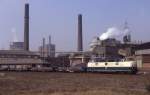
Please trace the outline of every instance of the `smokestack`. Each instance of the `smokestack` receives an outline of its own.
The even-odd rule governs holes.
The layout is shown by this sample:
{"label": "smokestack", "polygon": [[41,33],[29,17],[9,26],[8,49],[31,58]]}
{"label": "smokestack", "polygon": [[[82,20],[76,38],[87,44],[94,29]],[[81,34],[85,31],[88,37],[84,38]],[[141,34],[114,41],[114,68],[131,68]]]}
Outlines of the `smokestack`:
{"label": "smokestack", "polygon": [[51,45],[51,36],[49,34],[49,45]]}
{"label": "smokestack", "polygon": [[46,45],[45,44],[45,38],[43,38],[43,50],[44,50]]}
{"label": "smokestack", "polygon": [[45,42],[45,38],[43,38],[43,43],[42,50],[43,56],[42,57],[46,56],[45,55],[45,49],[46,51],[45,47],[46,49],[45,45],[46,47]]}
{"label": "smokestack", "polygon": [[25,51],[29,51],[29,4],[27,2],[25,5],[25,11],[24,24],[24,49]]}
{"label": "smokestack", "polygon": [[83,45],[82,32],[82,15],[80,13],[78,16],[78,46],[77,50],[79,51],[83,51]]}
{"label": "smokestack", "polygon": [[49,34],[49,39],[48,52],[49,57],[51,53],[51,36]]}

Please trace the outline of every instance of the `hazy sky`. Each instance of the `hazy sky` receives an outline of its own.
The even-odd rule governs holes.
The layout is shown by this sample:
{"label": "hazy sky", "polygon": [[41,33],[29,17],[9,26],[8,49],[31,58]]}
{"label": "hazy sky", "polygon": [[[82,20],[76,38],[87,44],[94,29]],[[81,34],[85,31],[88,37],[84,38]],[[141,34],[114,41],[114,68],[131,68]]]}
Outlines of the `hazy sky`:
{"label": "hazy sky", "polygon": [[125,21],[127,20],[132,31],[132,39],[137,40],[150,41],[150,36],[149,38],[150,32],[150,0],[0,0],[0,49],[4,48],[8,49],[10,43],[13,38],[13,34],[12,31],[16,31],[17,37],[19,41],[23,41],[24,27],[24,6],[25,2],[29,2],[30,4],[30,48],[36,50],[38,46],[42,43],[42,38],[45,37],[48,42],[48,35],[52,35],[52,42],[56,44],[56,49],[59,50],[66,50],[64,51],[76,50],[77,44],[77,15],[82,12],[83,18],[83,28],[84,48],[86,51],[89,47],[89,44],[93,37],[101,35],[104,32],[110,27],[114,27],[113,26],[122,28]]}

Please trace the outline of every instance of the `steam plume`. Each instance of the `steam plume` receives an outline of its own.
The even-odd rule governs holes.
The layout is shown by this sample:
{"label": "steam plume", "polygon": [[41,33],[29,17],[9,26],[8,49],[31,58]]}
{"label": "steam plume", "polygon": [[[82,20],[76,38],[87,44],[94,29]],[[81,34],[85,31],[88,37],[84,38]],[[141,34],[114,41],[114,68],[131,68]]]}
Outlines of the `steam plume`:
{"label": "steam plume", "polygon": [[129,29],[122,30],[116,27],[110,27],[112,28],[108,28],[106,32],[104,32],[100,37],[99,36],[100,40],[105,40],[109,38],[114,38],[122,36],[129,34]]}

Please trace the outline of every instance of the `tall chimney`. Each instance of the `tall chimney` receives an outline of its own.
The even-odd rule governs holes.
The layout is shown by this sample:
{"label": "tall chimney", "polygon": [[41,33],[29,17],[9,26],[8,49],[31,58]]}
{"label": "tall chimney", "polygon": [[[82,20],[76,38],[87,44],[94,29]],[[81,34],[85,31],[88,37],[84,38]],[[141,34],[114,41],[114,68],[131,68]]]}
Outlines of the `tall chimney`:
{"label": "tall chimney", "polygon": [[49,35],[49,45],[51,45],[51,35]]}
{"label": "tall chimney", "polygon": [[43,55],[41,56],[44,57],[46,53],[46,47],[45,38],[43,38],[43,42],[42,51]]}
{"label": "tall chimney", "polygon": [[51,36],[49,34],[49,39],[48,52],[49,57],[51,54]]}
{"label": "tall chimney", "polygon": [[29,51],[29,4],[27,2],[25,5],[25,10],[24,23],[24,49],[25,51]]}
{"label": "tall chimney", "polygon": [[43,38],[43,51],[45,49],[46,43],[45,42],[45,38]]}
{"label": "tall chimney", "polygon": [[83,45],[82,32],[82,15],[80,13],[78,16],[78,46],[77,50],[79,51],[83,51]]}

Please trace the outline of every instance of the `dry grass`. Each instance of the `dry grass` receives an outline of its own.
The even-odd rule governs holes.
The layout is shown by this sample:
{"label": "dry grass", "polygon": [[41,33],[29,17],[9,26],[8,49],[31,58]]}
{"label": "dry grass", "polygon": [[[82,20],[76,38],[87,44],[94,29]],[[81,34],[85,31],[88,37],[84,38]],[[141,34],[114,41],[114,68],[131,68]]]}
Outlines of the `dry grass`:
{"label": "dry grass", "polygon": [[111,74],[107,74],[79,73],[59,73],[45,72],[47,73],[41,72],[5,72],[5,76],[0,76],[0,95],[149,95],[149,93],[145,88],[150,82],[150,75],[139,75]]}

